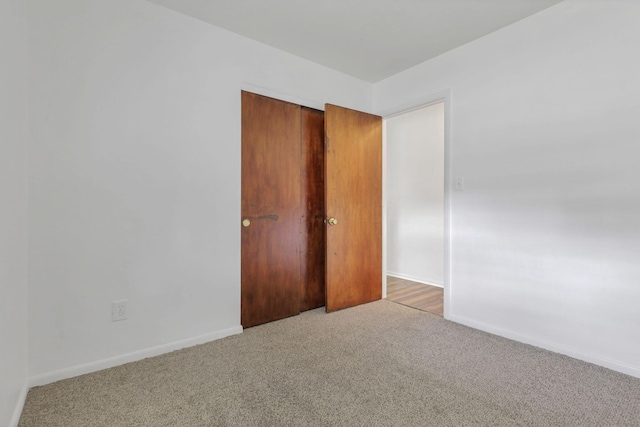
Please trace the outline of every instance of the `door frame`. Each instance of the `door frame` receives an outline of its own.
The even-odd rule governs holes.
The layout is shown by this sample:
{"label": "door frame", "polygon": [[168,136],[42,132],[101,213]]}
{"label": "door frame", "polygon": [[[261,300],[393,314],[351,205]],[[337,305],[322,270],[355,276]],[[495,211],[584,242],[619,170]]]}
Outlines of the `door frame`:
{"label": "door frame", "polygon": [[387,291],[387,181],[388,176],[387,169],[387,140],[386,123],[387,119],[435,104],[444,102],[444,263],[443,267],[444,313],[444,319],[451,319],[451,302],[453,290],[451,278],[451,205],[453,179],[452,174],[452,113],[452,92],[450,88],[442,91],[430,94],[390,108],[378,113],[383,119],[382,164],[383,170],[382,177],[383,181],[382,190],[383,209],[382,226],[382,274],[382,297],[386,299]]}
{"label": "door frame", "polygon": [[325,111],[325,103],[322,102],[300,97],[292,94],[276,90],[248,83],[242,83],[240,89],[242,91],[251,92],[255,94],[268,97],[287,102],[314,109],[321,111]]}

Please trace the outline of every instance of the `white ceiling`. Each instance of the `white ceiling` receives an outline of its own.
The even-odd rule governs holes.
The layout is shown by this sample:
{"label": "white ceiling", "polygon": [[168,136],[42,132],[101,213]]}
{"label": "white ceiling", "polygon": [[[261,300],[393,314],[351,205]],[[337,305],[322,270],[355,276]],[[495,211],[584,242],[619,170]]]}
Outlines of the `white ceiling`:
{"label": "white ceiling", "polygon": [[562,0],[148,0],[177,11],[334,69],[371,82],[375,82],[485,35],[560,2]]}

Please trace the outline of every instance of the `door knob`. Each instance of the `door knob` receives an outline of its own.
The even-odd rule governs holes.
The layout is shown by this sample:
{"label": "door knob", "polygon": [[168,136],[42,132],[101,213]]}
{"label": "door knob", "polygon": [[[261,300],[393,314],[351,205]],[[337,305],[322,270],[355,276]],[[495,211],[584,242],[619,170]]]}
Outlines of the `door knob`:
{"label": "door knob", "polygon": [[251,223],[249,219],[244,219],[242,222],[243,227],[249,227]]}
{"label": "door knob", "polygon": [[330,226],[333,226],[337,224],[338,222],[336,218],[332,217],[328,219],[327,222]]}

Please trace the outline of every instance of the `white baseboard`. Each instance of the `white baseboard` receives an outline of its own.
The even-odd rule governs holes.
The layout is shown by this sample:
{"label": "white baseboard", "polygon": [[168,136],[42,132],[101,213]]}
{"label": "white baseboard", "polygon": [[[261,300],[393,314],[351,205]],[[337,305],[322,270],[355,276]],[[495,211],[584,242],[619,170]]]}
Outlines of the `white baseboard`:
{"label": "white baseboard", "polygon": [[429,285],[443,288],[444,286],[443,282],[441,281],[426,279],[420,277],[408,275],[400,273],[393,272],[388,270],[386,275],[406,280],[408,280],[419,283]]}
{"label": "white baseboard", "polygon": [[163,354],[223,338],[228,336],[242,333],[243,329],[240,325],[235,327],[211,333],[140,350],[125,354],[63,369],[35,376],[29,378],[29,387],[39,386],[62,380],[128,363]]}
{"label": "white baseboard", "polygon": [[11,427],[17,427],[19,422],[20,418],[26,399],[29,388],[27,380],[25,383],[21,391],[9,425]]}
{"label": "white baseboard", "polygon": [[451,315],[448,320],[476,329],[516,341],[531,345],[568,356],[573,358],[604,367],[619,372],[635,377],[640,378],[640,366],[631,365],[626,363],[606,358],[584,354],[573,350],[569,348],[556,343],[532,337],[509,330],[494,326],[456,315]]}

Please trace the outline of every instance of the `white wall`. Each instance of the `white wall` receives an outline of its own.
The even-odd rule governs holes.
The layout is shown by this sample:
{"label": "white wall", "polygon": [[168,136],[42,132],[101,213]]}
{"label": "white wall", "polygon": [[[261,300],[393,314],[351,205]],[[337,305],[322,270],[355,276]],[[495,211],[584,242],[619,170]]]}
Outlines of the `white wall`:
{"label": "white wall", "polygon": [[0,107],[0,426],[11,425],[17,421],[26,394],[27,376],[27,248],[27,157],[27,98],[26,94],[27,54],[26,5],[23,0],[0,0]]}
{"label": "white wall", "polygon": [[443,286],[444,246],[444,104],[442,102],[386,119],[386,164],[387,242],[387,274],[429,284]]}
{"label": "white wall", "polygon": [[[30,7],[31,54],[30,60],[32,136],[31,153],[29,333],[32,384],[38,384],[240,331],[240,88],[262,87],[316,106],[328,102],[362,110],[371,110],[371,85],[142,0],[31,0]],[[110,322],[110,301],[128,298],[128,321]]]}
{"label": "white wall", "polygon": [[374,85],[374,110],[383,114],[449,87],[452,93],[452,174],[465,176],[465,191],[451,193],[451,319],[640,376],[640,343],[638,339],[640,284],[640,127],[640,25],[640,2],[568,0],[538,14]]}

